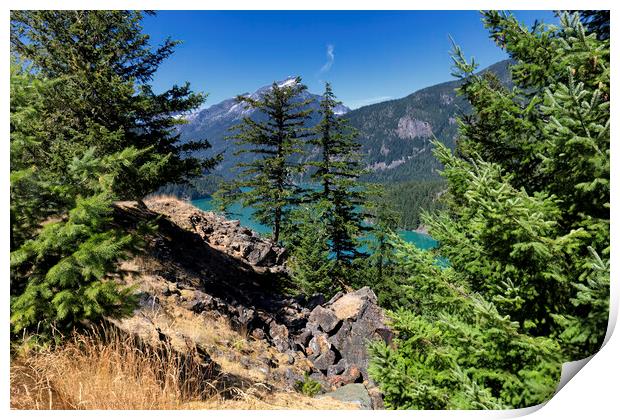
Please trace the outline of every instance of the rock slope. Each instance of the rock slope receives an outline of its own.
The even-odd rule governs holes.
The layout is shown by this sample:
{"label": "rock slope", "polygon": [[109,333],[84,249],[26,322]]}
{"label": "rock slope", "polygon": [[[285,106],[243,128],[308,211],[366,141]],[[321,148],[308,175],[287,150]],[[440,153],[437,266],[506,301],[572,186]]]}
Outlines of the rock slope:
{"label": "rock slope", "polygon": [[240,225],[209,212],[205,212],[174,198],[161,197],[148,199],[144,204],[126,202],[117,204],[116,220],[126,227],[136,226],[138,222],[147,220],[157,224],[157,232],[149,237],[145,255],[124,264],[126,282],[135,285],[140,293],[140,306],[132,317],[114,322],[119,328],[152,341],[165,340],[181,352],[195,347],[203,354],[224,386],[242,389],[252,388],[257,383],[266,384],[270,392],[292,392],[308,377],[320,383],[326,392],[353,384],[361,384],[369,395],[359,398],[374,408],[381,408],[381,396],[368,375],[368,356],[366,348],[370,340],[391,340],[391,334],[375,295],[368,287],[347,294],[339,293],[327,301],[321,294],[309,298],[287,296],[277,289],[286,275],[286,251]]}

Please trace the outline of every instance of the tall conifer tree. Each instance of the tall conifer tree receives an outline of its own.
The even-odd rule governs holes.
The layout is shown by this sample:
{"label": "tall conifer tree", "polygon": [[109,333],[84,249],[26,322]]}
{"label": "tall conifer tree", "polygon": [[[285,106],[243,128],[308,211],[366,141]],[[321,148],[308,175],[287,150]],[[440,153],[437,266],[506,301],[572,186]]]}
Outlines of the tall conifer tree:
{"label": "tall conifer tree", "polygon": [[311,112],[307,107],[310,102],[300,97],[308,88],[301,83],[301,78],[295,78],[294,83],[274,84],[258,98],[247,96],[238,96],[237,101],[249,108],[259,111],[255,120],[246,116],[239,125],[232,127],[233,133],[230,138],[242,147],[236,154],[248,153],[254,156],[250,162],[237,165],[242,169],[241,179],[230,186],[230,190],[237,190],[243,205],[254,207],[254,216],[260,222],[272,228],[272,241],[278,244],[285,224],[289,221],[287,215],[293,206],[298,204],[302,189],[293,182],[293,177],[303,172],[303,165],[294,161],[292,155],[302,153],[302,141],[311,134],[303,127]]}
{"label": "tall conifer tree", "polygon": [[347,120],[336,114],[335,109],[341,102],[337,101],[330,84],[326,83],[323,98],[320,103],[319,112],[322,118],[314,129],[315,137],[309,142],[320,149],[320,159],[309,163],[317,169],[311,176],[312,180],[320,184],[320,189],[311,192],[311,196],[314,201],[322,200],[330,204],[330,208],[327,214],[328,220],[328,228],[332,251],[337,262],[343,264],[349,264],[358,254],[358,245],[356,238],[363,229],[362,222],[363,215],[359,210],[365,199],[364,191],[358,181],[359,176],[363,173],[359,151],[361,146],[356,140],[357,134],[355,130],[347,124]]}
{"label": "tall conifer tree", "polygon": [[[606,331],[609,303],[609,270],[610,68],[609,41],[585,30],[578,15],[561,14],[559,26],[538,24],[529,30],[510,14],[491,11],[483,13],[483,21],[494,39],[516,63],[510,68],[515,88],[505,89],[492,74],[476,75],[474,61],[467,61],[457,46],[454,57],[456,73],[464,79],[459,91],[472,106],[472,114],[460,120],[457,154],[435,141],[435,154],[444,167],[442,174],[449,188],[441,197],[446,206],[441,212],[423,217],[431,235],[439,241],[439,249],[429,254],[403,244],[399,248],[409,274],[400,292],[412,303],[393,315],[398,336],[395,347],[375,345],[372,375],[379,382],[389,406],[401,408],[416,407],[434,408],[513,407],[527,406],[545,401],[555,390],[562,362],[591,356],[600,346]],[[437,265],[436,256],[446,257],[450,264],[445,270]]]}
{"label": "tall conifer tree", "polygon": [[118,270],[118,262],[139,248],[139,237],[116,228],[112,217],[114,201],[140,198],[166,182],[178,182],[199,174],[214,163],[212,159],[200,160],[188,156],[185,152],[208,146],[205,142],[179,143],[173,126],[183,121],[176,116],[199,106],[204,97],[191,91],[188,85],[176,86],[161,94],[154,94],[148,82],[158,67],[172,52],[176,42],[166,41],[160,48],[152,49],[140,25],[143,13],[134,11],[13,11],[11,15],[11,51],[16,61],[11,74],[11,320],[14,331],[34,328],[47,332],[53,322],[59,329],[75,327],[83,320],[122,315],[132,308],[131,291],[120,287],[111,279]]}
{"label": "tall conifer tree", "polygon": [[[11,51],[22,59],[32,64],[33,70],[43,77],[61,81],[46,92],[44,104],[48,118],[45,128],[49,134],[40,146],[50,151],[47,166],[49,170],[63,172],[66,164],[74,155],[95,146],[95,155],[99,157],[119,151],[131,145],[137,149],[147,149],[116,183],[115,187],[120,196],[127,199],[141,198],[167,182],[182,182],[198,175],[215,164],[213,159],[200,159],[190,156],[186,152],[208,148],[209,144],[204,140],[191,141],[180,144],[175,127],[183,121],[178,116],[199,106],[205,99],[204,95],[192,92],[188,83],[156,94],[149,84],[158,68],[174,51],[179,42],[168,39],[160,46],[151,48],[149,36],[143,33],[141,23],[145,13],[137,11],[69,10],[50,11],[11,11]],[[121,135],[103,137],[99,136],[100,130]],[[53,141],[61,137],[71,138],[71,141]]]}

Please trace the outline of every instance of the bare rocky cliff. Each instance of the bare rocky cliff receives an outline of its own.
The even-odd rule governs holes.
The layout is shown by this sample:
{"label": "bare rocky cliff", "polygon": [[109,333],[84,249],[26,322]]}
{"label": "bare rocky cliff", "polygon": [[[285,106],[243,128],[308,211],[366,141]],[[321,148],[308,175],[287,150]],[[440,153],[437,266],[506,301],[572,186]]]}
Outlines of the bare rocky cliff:
{"label": "bare rocky cliff", "polygon": [[[320,294],[307,298],[287,296],[278,288],[286,278],[286,252],[235,221],[227,220],[213,213],[199,210],[187,203],[173,198],[156,197],[142,203],[132,202],[116,203],[115,221],[130,230],[142,222],[149,221],[157,226],[155,233],[148,235],[144,255],[124,263],[122,268],[128,273],[123,281],[136,287],[140,296],[140,306],[129,319],[111,320],[118,328],[152,342],[165,341],[181,352],[197,347],[222,386],[237,389],[254,389],[259,382],[268,388],[268,393],[293,392],[309,378],[320,383],[324,392],[334,393],[334,398],[352,401],[363,408],[381,408],[381,395],[367,374],[368,362],[367,345],[370,340],[390,341],[392,336],[374,293],[368,287],[346,294],[340,293],[328,300]],[[329,398],[318,400],[324,405]]]}

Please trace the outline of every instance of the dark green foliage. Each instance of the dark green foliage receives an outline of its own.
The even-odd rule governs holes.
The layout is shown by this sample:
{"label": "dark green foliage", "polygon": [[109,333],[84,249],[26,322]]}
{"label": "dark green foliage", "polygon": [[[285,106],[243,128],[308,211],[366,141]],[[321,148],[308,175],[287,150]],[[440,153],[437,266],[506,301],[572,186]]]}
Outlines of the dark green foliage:
{"label": "dark green foliage", "polygon": [[[121,316],[132,310],[134,302],[131,290],[120,288],[112,281],[107,280],[109,274],[116,271],[116,263],[139,245],[138,239],[111,227],[112,202],[115,198],[114,187],[117,177],[133,164],[144,152],[131,147],[104,157],[96,157],[93,147],[67,161],[62,175],[53,172],[45,165],[51,152],[40,147],[47,135],[46,124],[49,117],[45,102],[47,94],[59,81],[42,79],[22,70],[17,63],[11,69],[11,321],[13,331],[17,333],[24,329],[37,329],[40,333],[49,332],[52,324],[62,330],[74,327],[81,319],[98,320],[104,315]],[[101,129],[99,138],[116,137],[116,133],[107,133]]]}
{"label": "dark green foliage", "polygon": [[[80,185],[80,192],[75,194],[75,201],[68,213],[59,215],[60,220],[48,220],[33,239],[29,239],[11,253],[12,288],[16,295],[11,300],[11,322],[15,332],[35,328],[40,332],[48,332],[52,324],[60,330],[74,328],[80,320],[99,320],[103,315],[122,316],[131,312],[135,303],[131,289],[121,288],[108,276],[117,270],[116,263],[126,257],[129,251],[136,251],[139,244],[138,238],[111,227],[112,204],[115,196],[112,189],[115,179],[124,167],[131,165],[141,153],[131,148],[104,158],[95,158],[92,149],[87,151],[83,157],[73,159],[67,169],[73,183]],[[38,169],[34,169],[31,176],[39,176]]]}
{"label": "dark green foliage", "polygon": [[286,236],[286,240],[290,254],[287,264],[291,272],[291,278],[297,290],[307,295],[311,295],[315,293],[322,293],[327,296],[331,295],[338,289],[332,279],[335,275],[336,261],[330,257],[329,232],[328,215],[330,211],[330,203],[321,201],[312,205],[304,204],[292,212],[291,216],[294,222]]}
{"label": "dark green foliage", "polygon": [[403,295],[399,283],[400,279],[407,273],[402,270],[402,265],[397,261],[396,252],[397,248],[395,242],[397,237],[394,232],[398,226],[399,216],[392,208],[383,188],[378,185],[368,185],[369,199],[366,204],[366,217],[371,226],[368,236],[363,241],[366,247],[367,256],[354,261],[353,269],[349,273],[351,285],[356,288],[370,286],[377,296],[379,303],[382,307],[392,309],[410,303],[400,299]]}
{"label": "dark green foliage", "polygon": [[577,292],[571,300],[571,304],[576,308],[575,315],[557,315],[556,320],[563,329],[560,338],[566,347],[568,352],[574,359],[583,355],[585,350],[586,354],[593,354],[599,350],[601,342],[607,328],[610,306],[609,292],[610,280],[610,266],[608,260],[602,260],[596,252],[590,248],[592,256],[589,260],[589,269],[582,276],[582,282],[572,283]]}
{"label": "dark green foliage", "polygon": [[[461,271],[473,289],[495,303],[502,313],[510,315],[513,320],[520,322],[525,331],[538,335],[552,333],[552,314],[565,310],[569,297],[569,279],[575,268],[571,262],[572,256],[585,237],[583,230],[563,232],[559,224],[561,213],[557,199],[542,192],[530,196],[523,190],[517,190],[510,183],[512,176],[502,175],[501,166],[480,160],[469,162],[454,157],[448,149],[437,143],[437,155],[445,167],[443,173],[451,188],[450,211],[425,220],[433,237],[440,242],[442,253],[456,270]],[[462,187],[464,194],[456,196]]]}
{"label": "dark green foliage", "polygon": [[219,189],[212,195],[213,203],[214,207],[218,212],[227,216],[231,216],[232,214],[229,210],[231,205],[238,199],[239,194],[241,190],[232,182],[223,181],[219,185]]}
{"label": "dark green foliage", "polygon": [[447,187],[445,181],[442,180],[438,181],[412,181],[389,184],[385,184],[385,190],[384,205],[390,205],[398,216],[397,228],[405,229],[417,229],[422,224],[421,216],[423,211],[432,212],[441,209],[441,204],[440,197]]}
{"label": "dark green foliage", "polygon": [[169,195],[181,198],[187,200],[191,200],[208,197],[216,193],[221,188],[224,181],[223,177],[213,174],[206,174],[200,177],[192,179],[185,183],[181,184],[167,184],[159,188],[155,193],[155,195]]}
{"label": "dark green foliage", "polygon": [[[562,15],[560,27],[535,25],[530,31],[510,15],[492,11],[483,13],[483,20],[493,39],[515,60],[511,70],[514,87],[508,88],[491,74],[475,74],[475,61],[467,61],[458,47],[454,48],[455,74],[464,79],[459,91],[471,105],[473,113],[460,119],[456,153],[437,141],[434,152],[444,168],[441,173],[447,182],[447,190],[442,196],[443,210],[423,216],[423,222],[440,245],[439,249],[426,254],[402,243],[399,248],[408,275],[398,279],[402,298],[410,302],[393,315],[398,337],[395,349],[375,344],[372,374],[385,392],[388,405],[393,408],[495,408],[528,406],[546,401],[554,391],[562,362],[590,356],[601,344],[607,326],[609,290],[609,43],[585,31],[577,15]],[[450,267],[437,265],[436,256],[447,258]]]}
{"label": "dark green foliage", "polygon": [[303,293],[321,292],[328,295],[345,286],[356,283],[360,268],[353,262],[360,257],[360,235],[369,229],[363,223],[363,205],[366,199],[366,191],[357,180],[363,172],[360,162],[359,145],[356,141],[356,133],[347,125],[347,121],[334,112],[340,104],[336,99],[328,82],[320,104],[319,112],[321,119],[312,131],[314,135],[306,143],[316,150],[317,159],[306,162],[315,185],[307,190],[303,201],[310,204],[290,213],[292,223],[287,234],[287,245],[293,249],[290,266],[292,271],[293,279]]}
{"label": "dark green foliage", "polygon": [[165,183],[182,181],[200,174],[215,161],[187,158],[184,153],[208,145],[201,142],[177,147],[174,127],[182,121],[174,116],[199,106],[204,96],[193,94],[187,85],[154,95],[148,83],[160,63],[171,54],[175,43],[170,41],[153,51],[140,27],[141,13],[128,11],[13,11],[11,15],[11,40],[13,63],[11,71],[11,321],[13,331],[34,330],[49,332],[53,327],[63,330],[75,327],[84,321],[96,321],[105,316],[118,317],[131,312],[135,303],[132,291],[117,284],[120,261],[139,250],[141,232],[135,234],[122,231],[113,221],[114,201],[138,199]]}
{"label": "dark green foliage", "polygon": [[[179,136],[173,131],[181,121],[176,116],[199,106],[204,100],[204,95],[193,93],[188,84],[176,86],[160,94],[155,94],[148,83],[160,64],[171,55],[178,42],[169,40],[154,50],[149,46],[149,36],[142,33],[140,23],[143,13],[134,11],[11,11],[11,51],[31,63],[36,74],[59,81],[46,92],[44,103],[47,119],[44,124],[47,134],[40,146],[50,151],[46,164],[49,170],[62,172],[67,160],[95,146],[97,156],[104,156],[131,146],[145,151],[116,183],[115,190],[125,198],[141,198],[167,182],[180,182],[199,175],[215,162],[211,159],[201,160],[188,156],[185,152],[203,149],[209,146],[205,140],[176,145]],[[100,136],[102,130],[118,136]],[[63,142],[59,138],[72,139]]]}
{"label": "dark green foliage", "polygon": [[313,131],[316,137],[309,140],[310,144],[318,147],[320,159],[307,163],[317,169],[311,174],[311,179],[319,184],[319,188],[315,191],[310,191],[309,195],[310,201],[322,201],[328,204],[325,216],[328,222],[329,245],[338,266],[347,266],[358,254],[358,244],[356,238],[364,229],[362,225],[363,214],[359,210],[365,199],[364,191],[358,180],[363,171],[359,151],[360,145],[356,141],[356,132],[347,125],[347,121],[334,113],[335,108],[342,103],[337,101],[329,83],[326,83],[325,91],[321,100],[319,112],[322,118]]}
{"label": "dark green foliage", "polygon": [[238,164],[243,170],[240,180],[233,182],[229,191],[239,189],[238,195],[243,205],[255,208],[254,215],[259,222],[271,227],[273,231],[272,240],[277,243],[285,223],[289,220],[288,213],[293,205],[299,202],[301,190],[293,181],[294,176],[303,173],[303,165],[292,161],[293,154],[302,152],[301,146],[303,139],[311,134],[303,126],[311,111],[303,108],[309,103],[298,98],[307,89],[298,78],[294,84],[280,86],[276,83],[259,98],[255,99],[249,96],[238,96],[237,101],[247,107],[260,111],[266,118],[261,120],[244,117],[243,122],[232,128],[233,132],[231,137],[240,148],[238,154],[249,153],[256,157],[250,162]]}
{"label": "dark green foliage", "polygon": [[610,36],[610,10],[581,10],[579,11],[569,11],[572,13],[576,12],[579,13],[581,21],[587,32],[596,34],[598,40],[609,40]]}
{"label": "dark green foliage", "polygon": [[42,220],[54,214],[56,208],[67,200],[65,192],[42,177],[36,166],[42,154],[41,143],[44,136],[44,122],[42,112],[44,97],[54,82],[37,78],[22,69],[19,64],[12,62],[10,85],[11,92],[10,115],[11,132],[10,136],[11,182],[10,196],[11,200],[10,216],[11,220],[11,229],[10,236],[12,251],[34,236]]}
{"label": "dark green foliage", "polygon": [[306,374],[303,381],[296,381],[296,389],[301,393],[309,397],[313,397],[321,391],[322,387],[320,383],[316,381],[311,378]]}
{"label": "dark green foliage", "polygon": [[[511,71],[516,85],[510,92],[491,80],[473,75],[473,67],[457,54],[456,67],[466,80],[460,91],[472,104],[475,114],[462,122],[459,140],[459,152],[464,159],[489,161],[498,165],[495,171],[503,177],[505,186],[496,191],[489,190],[484,194],[494,200],[504,195],[510,208],[504,211],[483,202],[473,205],[468,178],[465,162],[460,163],[462,170],[445,171],[450,180],[449,206],[458,214],[456,229],[464,232],[466,225],[458,226],[461,221],[468,222],[484,213],[487,218],[490,210],[497,212],[497,220],[506,218],[506,212],[518,211],[513,201],[531,204],[535,217],[514,214],[515,228],[536,237],[510,238],[511,251],[509,255],[496,259],[493,265],[500,272],[514,265],[520,274],[504,274],[513,282],[528,282],[530,289],[539,291],[533,295],[522,289],[519,293],[526,303],[535,296],[540,300],[529,304],[537,307],[542,317],[531,320],[540,334],[557,333],[550,314],[571,314],[572,283],[585,283],[584,272],[588,272],[589,246],[606,258],[609,253],[609,42],[597,40],[596,36],[585,32],[578,15],[562,15],[560,28],[537,25],[529,32],[514,17],[495,12],[484,14],[484,22],[491,32],[491,36],[517,61]],[[478,230],[477,235],[489,235],[483,242],[485,247],[501,248],[502,241],[511,237],[503,230],[511,224],[499,223],[495,226],[488,226],[488,233]],[[522,274],[538,264],[535,277],[529,280]],[[445,236],[454,239],[454,229]],[[472,264],[480,265],[480,259],[472,259]],[[440,241],[445,237],[438,231]],[[515,258],[524,258],[520,263]]]}
{"label": "dark green foliage", "polygon": [[410,302],[405,308],[389,313],[398,336],[394,348],[379,342],[372,345],[371,375],[380,384],[388,408],[411,409],[497,409],[535,405],[548,399],[555,391],[561,368],[559,348],[553,340],[545,338],[535,338],[521,332],[519,324],[498,312],[497,308],[481,296],[468,290],[467,281],[452,268],[442,268],[436,265],[432,252],[418,250],[412,245],[401,243],[399,247],[403,265],[410,274],[405,284],[400,285],[401,295]]}

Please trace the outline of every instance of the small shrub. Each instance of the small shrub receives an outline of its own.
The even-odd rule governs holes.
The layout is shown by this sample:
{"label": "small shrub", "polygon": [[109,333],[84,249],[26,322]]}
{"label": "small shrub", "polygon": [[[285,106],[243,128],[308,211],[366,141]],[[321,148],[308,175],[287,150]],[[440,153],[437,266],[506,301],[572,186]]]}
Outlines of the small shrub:
{"label": "small shrub", "polygon": [[314,380],[307,375],[306,373],[303,381],[297,381],[296,385],[296,389],[301,393],[309,397],[313,397],[319,393],[323,389],[320,383]]}

